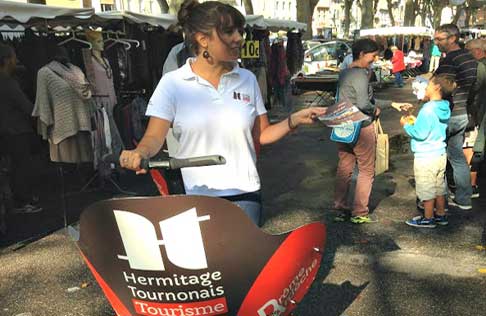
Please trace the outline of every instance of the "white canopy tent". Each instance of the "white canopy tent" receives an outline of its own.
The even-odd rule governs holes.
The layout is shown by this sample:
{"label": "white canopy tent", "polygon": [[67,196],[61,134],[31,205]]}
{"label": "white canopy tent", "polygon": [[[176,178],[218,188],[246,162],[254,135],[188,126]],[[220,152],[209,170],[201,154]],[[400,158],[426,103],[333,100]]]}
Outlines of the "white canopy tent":
{"label": "white canopy tent", "polygon": [[266,25],[264,19],[265,18],[261,15],[248,15],[244,18],[246,19],[246,24],[250,26],[255,28],[266,29]]}
{"label": "white canopy tent", "polygon": [[296,30],[305,32],[307,29],[307,24],[299,22],[289,20],[285,20],[271,19],[266,18],[264,21],[267,29],[268,29],[273,32],[277,32],[283,30],[289,31],[290,30]]}
{"label": "white canopy tent", "polygon": [[412,35],[417,36],[424,36],[433,37],[434,30],[430,28],[424,27],[388,27],[384,28],[364,29],[360,30],[360,37],[375,36],[408,36]]}
{"label": "white canopy tent", "polygon": [[289,20],[284,20],[265,18],[261,15],[249,15],[245,17],[247,25],[257,28],[263,29],[267,29],[273,32],[294,30],[305,31],[307,30],[307,24]]}
{"label": "white canopy tent", "polygon": [[51,20],[57,18],[67,18],[83,20],[91,18],[94,13],[94,9],[75,9],[69,8],[48,6],[36,4],[31,4],[0,0],[0,19],[3,23],[22,24],[28,24],[34,20],[38,19],[47,20]]}
{"label": "white canopy tent", "polygon": [[149,24],[149,25],[162,27],[166,29],[173,25],[177,23],[177,19],[175,16],[167,14],[163,14],[155,16],[146,15],[128,11],[109,11],[107,12],[97,13],[96,16],[102,19],[107,20],[125,20],[132,23],[139,24]]}

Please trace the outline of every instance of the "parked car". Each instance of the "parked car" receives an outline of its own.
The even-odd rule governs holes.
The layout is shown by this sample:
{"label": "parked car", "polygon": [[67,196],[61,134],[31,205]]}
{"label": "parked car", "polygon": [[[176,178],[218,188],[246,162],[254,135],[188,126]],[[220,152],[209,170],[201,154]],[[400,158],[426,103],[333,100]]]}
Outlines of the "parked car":
{"label": "parked car", "polygon": [[350,43],[343,41],[340,40],[336,41],[330,41],[316,46],[306,51],[304,57],[304,63],[302,71],[305,74],[303,75],[314,74],[328,67],[337,67],[342,61],[347,54],[351,53],[351,47]]}
{"label": "parked car", "polygon": [[319,45],[323,43],[322,42],[315,40],[305,40],[307,41],[303,41],[304,52]]}

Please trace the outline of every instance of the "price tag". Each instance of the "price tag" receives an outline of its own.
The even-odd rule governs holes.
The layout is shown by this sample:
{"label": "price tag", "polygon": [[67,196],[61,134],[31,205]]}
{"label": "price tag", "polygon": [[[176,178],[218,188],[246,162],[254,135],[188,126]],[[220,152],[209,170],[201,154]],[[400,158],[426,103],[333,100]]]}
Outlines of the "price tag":
{"label": "price tag", "polygon": [[258,41],[246,41],[241,49],[241,58],[247,59],[252,58],[259,58],[260,56],[260,42]]}

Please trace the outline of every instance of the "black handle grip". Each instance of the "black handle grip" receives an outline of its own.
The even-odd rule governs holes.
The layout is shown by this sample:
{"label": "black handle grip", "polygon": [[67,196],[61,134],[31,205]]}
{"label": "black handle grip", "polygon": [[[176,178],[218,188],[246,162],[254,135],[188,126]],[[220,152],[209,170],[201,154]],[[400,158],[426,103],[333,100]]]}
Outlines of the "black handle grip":
{"label": "black handle grip", "polygon": [[170,169],[176,169],[190,167],[206,166],[217,165],[221,165],[226,163],[225,157],[218,155],[211,155],[209,156],[195,157],[184,159],[179,159],[173,158],[169,160],[170,165]]}
{"label": "black handle grip", "polygon": [[214,165],[220,165],[226,163],[225,157],[218,155],[211,155],[209,156],[194,157],[185,159],[170,158],[159,160],[142,159],[140,165],[140,169],[144,169],[147,170],[155,168],[172,169],[177,169],[189,167],[209,166]]}
{"label": "black handle grip", "polygon": [[140,163],[140,169],[149,170],[149,159],[142,159]]}

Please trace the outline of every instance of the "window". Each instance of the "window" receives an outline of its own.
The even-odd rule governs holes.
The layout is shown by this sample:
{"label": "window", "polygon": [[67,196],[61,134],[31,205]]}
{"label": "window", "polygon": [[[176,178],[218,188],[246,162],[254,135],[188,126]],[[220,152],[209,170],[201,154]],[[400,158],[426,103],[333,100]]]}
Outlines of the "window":
{"label": "window", "polygon": [[102,12],[109,11],[113,11],[114,9],[114,5],[112,4],[101,4],[101,10]]}

